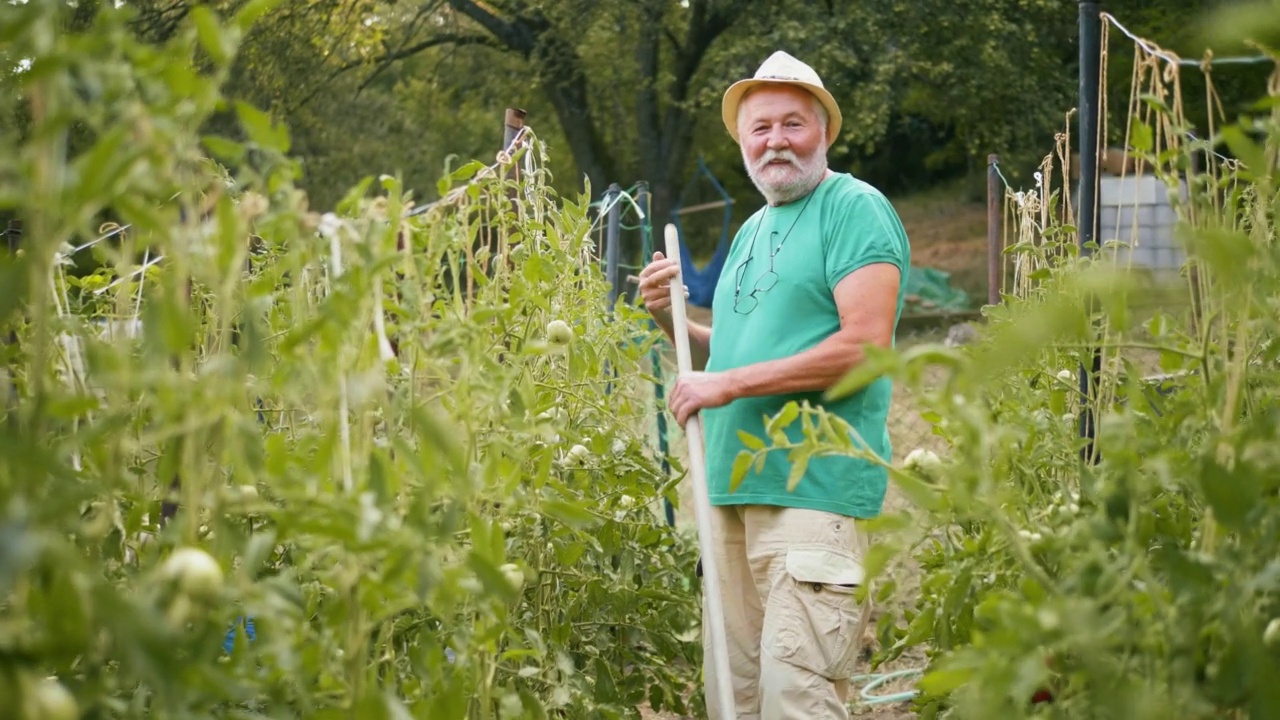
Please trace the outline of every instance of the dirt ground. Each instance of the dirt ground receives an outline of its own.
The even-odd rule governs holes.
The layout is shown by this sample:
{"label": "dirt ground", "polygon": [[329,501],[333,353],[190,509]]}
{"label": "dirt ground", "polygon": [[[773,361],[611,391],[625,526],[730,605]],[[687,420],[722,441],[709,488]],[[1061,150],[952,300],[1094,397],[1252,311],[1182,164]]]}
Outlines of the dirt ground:
{"label": "dirt ground", "polygon": [[963,199],[964,188],[956,185],[902,198],[892,198],[891,202],[899,214],[911,244],[912,264],[918,267],[928,267],[949,273],[952,286],[966,290],[976,300],[987,296],[987,264],[986,202],[968,202]]}

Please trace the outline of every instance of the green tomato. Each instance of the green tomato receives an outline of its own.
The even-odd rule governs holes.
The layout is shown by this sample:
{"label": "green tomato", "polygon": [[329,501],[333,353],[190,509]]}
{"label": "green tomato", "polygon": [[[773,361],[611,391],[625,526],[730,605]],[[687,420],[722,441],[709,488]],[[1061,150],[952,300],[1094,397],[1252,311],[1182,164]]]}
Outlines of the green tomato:
{"label": "green tomato", "polygon": [[205,599],[216,597],[223,585],[223,573],[217,561],[205,551],[198,548],[186,547],[177,550],[166,560],[161,569],[161,576],[174,582],[182,593],[188,596]]}
{"label": "green tomato", "polygon": [[1280,617],[1272,618],[1264,631],[1263,640],[1265,645],[1269,648],[1275,650],[1280,650]]}
{"label": "green tomato", "polygon": [[238,486],[229,486],[222,489],[222,500],[229,505],[235,505],[248,504],[257,500],[259,496],[259,492],[256,486],[251,484],[246,484]]}
{"label": "green tomato", "polygon": [[524,573],[519,566],[513,563],[506,563],[500,567],[500,570],[509,584],[518,592],[522,590],[524,585],[525,579]]}
{"label": "green tomato", "polygon": [[912,471],[924,473],[930,473],[939,470],[942,464],[940,459],[933,451],[923,448],[916,448],[911,451],[904,460],[904,468]]}
{"label": "green tomato", "polygon": [[87,520],[84,527],[84,537],[95,540],[100,540],[106,537],[115,527],[115,506],[109,503],[97,501],[91,504]]}
{"label": "green tomato", "polygon": [[45,678],[29,684],[26,690],[23,717],[27,720],[76,720],[82,715],[74,697],[57,679]]}
{"label": "green tomato", "polygon": [[591,453],[589,449],[580,444],[575,444],[569,449],[565,460],[567,464],[576,467],[581,467],[585,465],[591,457]]}
{"label": "green tomato", "polygon": [[548,341],[552,344],[558,346],[566,346],[572,341],[574,336],[573,331],[568,324],[561,320],[553,320],[547,326],[546,332]]}

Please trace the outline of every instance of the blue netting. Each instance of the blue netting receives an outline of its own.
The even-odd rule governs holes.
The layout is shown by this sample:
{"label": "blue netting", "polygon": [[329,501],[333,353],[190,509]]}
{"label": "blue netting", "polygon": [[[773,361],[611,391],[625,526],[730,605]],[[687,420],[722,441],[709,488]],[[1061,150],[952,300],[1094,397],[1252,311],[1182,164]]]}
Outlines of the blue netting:
{"label": "blue netting", "polygon": [[[685,186],[680,199],[671,212],[671,221],[680,233],[680,261],[684,281],[689,290],[689,302],[700,307],[711,307],[716,285],[724,267],[730,244],[730,229],[733,206],[733,201],[706,164],[703,158],[699,156],[697,166]],[[696,183],[699,173],[706,177],[724,202],[721,235],[712,257],[701,269],[697,267],[688,249],[688,243],[683,242],[684,234],[678,211],[684,206],[686,198]]]}
{"label": "blue netting", "polygon": [[[255,626],[253,617],[239,618],[237,622],[245,629],[247,639],[251,641],[256,638]],[[235,625],[228,630],[223,643],[223,650],[229,654],[233,651],[237,632]]]}

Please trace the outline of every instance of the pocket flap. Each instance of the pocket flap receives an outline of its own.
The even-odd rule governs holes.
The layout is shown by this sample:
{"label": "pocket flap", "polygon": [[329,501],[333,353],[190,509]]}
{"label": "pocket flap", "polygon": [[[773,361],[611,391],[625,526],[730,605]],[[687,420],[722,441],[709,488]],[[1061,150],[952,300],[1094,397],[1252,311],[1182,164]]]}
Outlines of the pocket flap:
{"label": "pocket flap", "polygon": [[864,580],[864,570],[862,565],[852,554],[822,548],[789,549],[786,561],[787,572],[798,582],[817,583],[832,585],[862,585]]}

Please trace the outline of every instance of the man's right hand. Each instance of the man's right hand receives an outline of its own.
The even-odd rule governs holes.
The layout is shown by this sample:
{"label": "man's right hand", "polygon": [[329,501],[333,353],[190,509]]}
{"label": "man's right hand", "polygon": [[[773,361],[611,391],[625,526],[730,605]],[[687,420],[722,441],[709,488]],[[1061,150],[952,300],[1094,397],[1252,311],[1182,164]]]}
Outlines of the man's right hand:
{"label": "man's right hand", "polygon": [[[671,303],[671,284],[680,272],[678,262],[667,258],[660,252],[654,252],[652,261],[639,273],[639,291],[647,309],[657,324],[669,338],[674,339],[674,322],[670,311]],[[692,356],[692,369],[696,371],[704,370],[708,363],[710,348],[710,326],[688,321],[687,330]],[[689,296],[689,289],[685,285],[683,289],[685,297]]]}
{"label": "man's right hand", "polygon": [[[639,274],[639,292],[644,300],[646,309],[658,320],[669,321],[670,317],[669,309],[671,305],[670,282],[679,275],[680,269],[677,261],[665,258],[662,252],[654,252],[652,261]],[[684,294],[688,297],[688,288],[684,287]]]}

